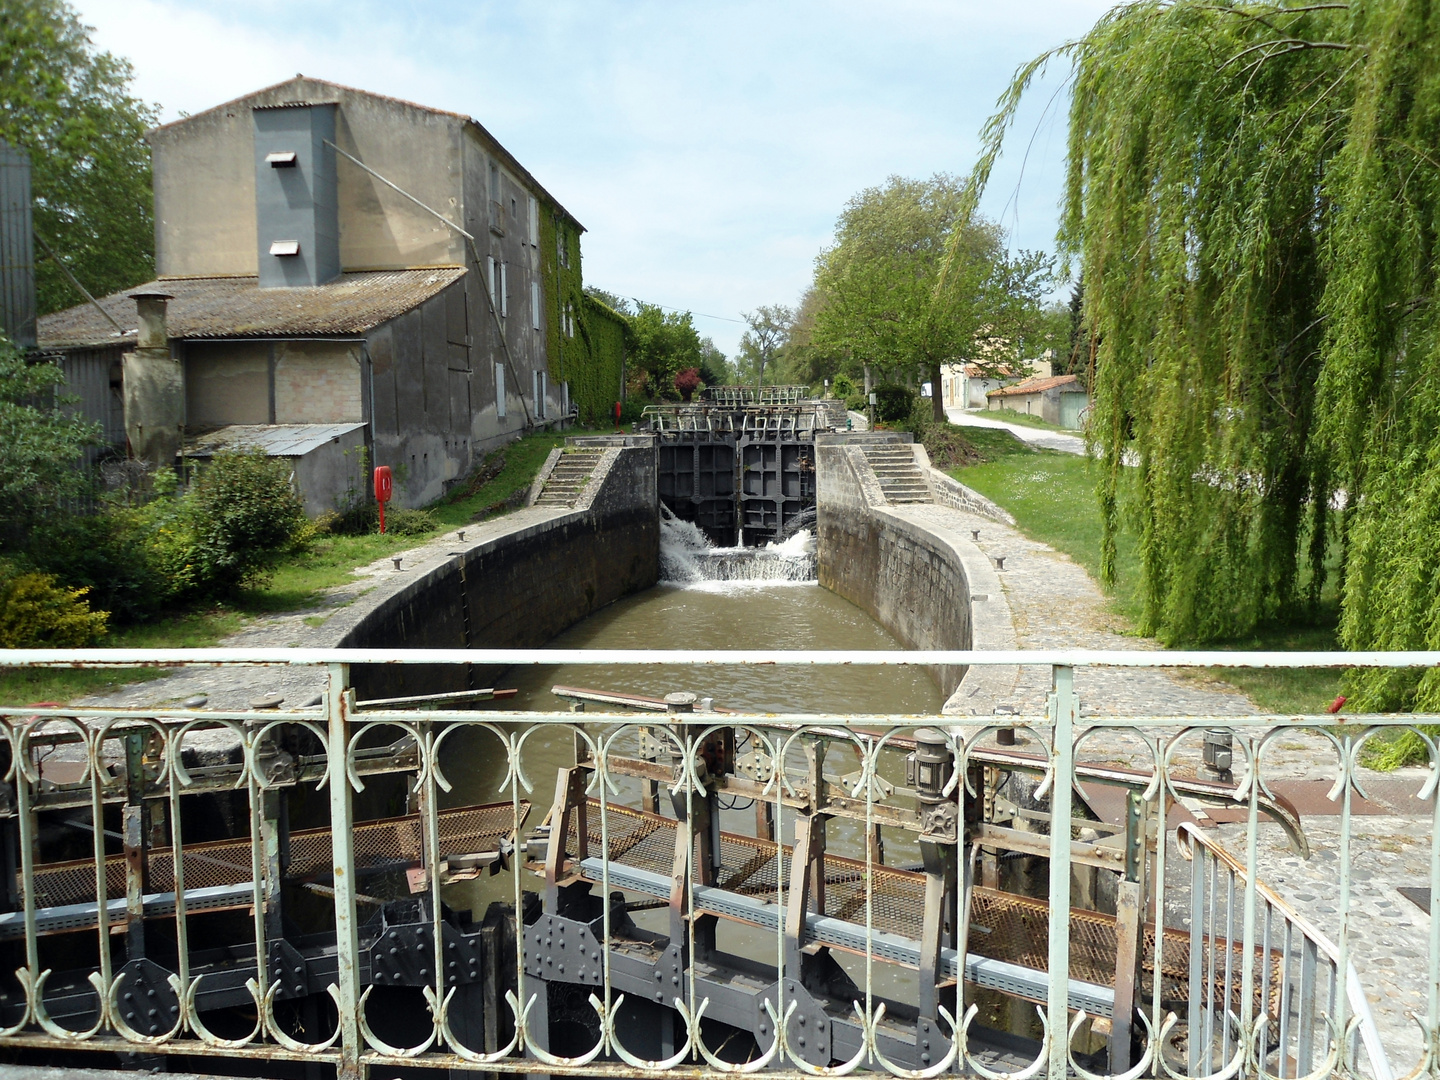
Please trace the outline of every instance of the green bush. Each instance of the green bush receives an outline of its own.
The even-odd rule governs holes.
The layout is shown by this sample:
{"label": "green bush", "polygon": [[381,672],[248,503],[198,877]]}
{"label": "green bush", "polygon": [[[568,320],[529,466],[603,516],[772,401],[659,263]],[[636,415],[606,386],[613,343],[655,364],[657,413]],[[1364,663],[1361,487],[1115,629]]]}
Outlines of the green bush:
{"label": "green bush", "polygon": [[108,613],[104,611],[93,611],[85,598],[86,588],[67,588],[57,583],[54,575],[35,571],[20,572],[11,564],[0,564],[0,648],[76,648],[90,646],[105,635]]}
{"label": "green bush", "polygon": [[290,465],[283,459],[270,457],[258,449],[218,452],[201,471],[190,492],[181,500],[188,537],[176,536],[177,545],[190,541],[199,584],[207,591],[225,592],[261,576],[274,555],[294,548],[308,525],[302,500],[292,486]]}
{"label": "green bush", "polygon": [[432,511],[421,509],[403,509],[397,508],[386,512],[386,532],[399,536],[416,536],[425,534],[439,528],[441,523]]}
{"label": "green bush", "polygon": [[858,393],[853,381],[846,374],[840,373],[834,377],[830,389],[834,397],[847,401]]}
{"label": "green bush", "polygon": [[176,591],[150,550],[153,528],[144,509],[114,508],[102,514],[62,517],[39,524],[31,536],[28,559],[38,571],[53,574],[68,586],[88,589],[87,598],[92,606],[109,612],[114,623],[136,623],[154,615]]}
{"label": "green bush", "polygon": [[905,421],[911,416],[916,398],[915,392],[903,386],[888,384],[875,387],[876,403],[876,420],[882,422],[892,422]]}
{"label": "green bush", "polygon": [[846,406],[848,410],[865,413],[869,406],[867,397],[862,393],[856,393],[846,398]]}

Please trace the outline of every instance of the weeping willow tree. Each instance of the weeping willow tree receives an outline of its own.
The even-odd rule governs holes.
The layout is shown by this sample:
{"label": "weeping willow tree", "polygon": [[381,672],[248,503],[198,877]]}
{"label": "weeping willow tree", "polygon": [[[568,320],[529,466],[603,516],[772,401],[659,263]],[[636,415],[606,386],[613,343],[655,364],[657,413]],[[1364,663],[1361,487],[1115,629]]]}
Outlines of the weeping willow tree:
{"label": "weeping willow tree", "polygon": [[[1440,223],[1440,8],[1415,0],[1293,4],[1144,0],[1112,10],[1086,36],[1023,67],[989,125],[976,179],[983,186],[1024,90],[1048,64],[1069,62],[1073,81],[1061,248],[1086,281],[1084,328],[1096,400],[1089,438],[1101,461],[1105,576],[1113,584],[1116,535],[1123,519],[1137,531],[1143,577],[1143,630],[1170,642],[1206,641],[1246,633],[1263,621],[1314,606],[1324,581],[1327,545],[1338,538],[1344,552],[1342,638],[1350,648],[1440,647],[1440,357],[1433,297],[1436,230]],[[1380,679],[1361,687],[1371,698],[1405,691]],[[1440,683],[1421,689],[1440,700]]]}

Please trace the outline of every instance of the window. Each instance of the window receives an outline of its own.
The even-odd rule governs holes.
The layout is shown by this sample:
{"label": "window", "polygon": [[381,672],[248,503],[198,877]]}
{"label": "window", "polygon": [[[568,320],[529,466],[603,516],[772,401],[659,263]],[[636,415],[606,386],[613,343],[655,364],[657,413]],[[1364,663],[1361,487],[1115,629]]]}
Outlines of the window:
{"label": "window", "polygon": [[501,318],[508,317],[508,264],[502,261],[499,265],[499,314]]}
{"label": "window", "polygon": [[528,234],[529,242],[532,247],[538,248],[538,203],[535,197],[531,196],[528,199]]}
{"label": "window", "polygon": [[540,286],[538,281],[532,279],[531,286],[531,294],[532,328],[538,332],[541,328]]}
{"label": "window", "polygon": [[504,418],[506,414],[506,396],[504,367],[502,363],[495,363],[496,409],[497,418]]}
{"label": "window", "polygon": [[565,268],[570,266],[568,246],[566,234],[564,228],[561,227],[557,229],[557,255],[560,265]]}
{"label": "window", "polygon": [[540,371],[533,372],[535,410],[537,419],[546,419],[548,414],[546,406],[547,384],[546,372]]}
{"label": "window", "polygon": [[489,290],[490,305],[498,311],[497,286],[496,261],[493,257],[487,257],[487,274]]}

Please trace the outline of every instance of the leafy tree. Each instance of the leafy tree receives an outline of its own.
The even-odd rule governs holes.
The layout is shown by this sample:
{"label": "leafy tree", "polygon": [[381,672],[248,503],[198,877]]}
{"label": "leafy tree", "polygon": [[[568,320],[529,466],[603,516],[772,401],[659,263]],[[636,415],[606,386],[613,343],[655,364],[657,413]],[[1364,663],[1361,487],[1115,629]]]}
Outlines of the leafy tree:
{"label": "leafy tree", "polygon": [[787,344],[782,357],[777,381],[818,387],[827,379],[835,380],[844,367],[852,374],[858,374],[846,350],[827,343],[817,342],[815,336],[816,317],[824,302],[824,294],[812,285],[802,295],[789,324]]}
{"label": "leafy tree", "polygon": [[658,401],[663,398],[677,399],[678,395],[674,388],[675,377],[686,368],[700,368],[703,358],[701,342],[690,313],[668,313],[656,305],[638,301],[638,308],[630,320],[634,343],[630,366],[631,391]]}
{"label": "leafy tree", "polygon": [[[157,110],[129,94],[132,70],[128,61],[94,49],[86,28],[66,0],[0,0],[0,137],[31,155],[35,231],[86,288],[98,296],[134,285],[154,275],[154,245],[150,159],[143,132],[157,121]],[[51,260],[37,258],[37,302],[42,314],[84,301]]]}
{"label": "leafy tree", "polygon": [[[1440,83],[1434,76],[1440,17],[1421,0],[1381,0],[1365,5],[1143,0],[1114,9],[1084,37],[1023,67],[990,125],[976,179],[983,183],[1028,81],[1052,60],[1069,61],[1074,73],[1062,245],[1084,276],[1080,335],[1095,355],[1096,406],[1090,429],[1105,461],[1099,495],[1105,522],[1105,576],[1113,579],[1116,524],[1128,510],[1139,527],[1145,630],[1176,642],[1237,636],[1269,618],[1304,616],[1319,601],[1329,551],[1343,553],[1340,636],[1349,649],[1415,649],[1440,647],[1440,322],[1435,253],[1440,243]],[[1375,673],[1354,675],[1358,706],[1440,706],[1440,673]]]}
{"label": "leafy tree", "polygon": [[781,359],[788,343],[793,311],[782,305],[761,305],[756,311],[742,314],[748,327],[740,339],[736,365],[737,378],[742,383],[753,383],[758,387],[762,385],[767,369],[771,369],[771,383],[777,382],[773,366]]}
{"label": "leafy tree", "polygon": [[[1043,256],[1027,252],[1012,260],[1007,254],[999,228],[971,212],[968,189],[953,177],[941,173],[925,181],[893,177],[882,187],[866,189],[849,200],[837,224],[835,245],[817,258],[816,286],[825,298],[816,316],[812,341],[827,349],[848,351],[853,361],[873,364],[889,379],[920,373],[938,388],[942,363],[969,357],[980,337],[1018,338],[1034,321],[1050,265]],[[931,396],[935,420],[944,421],[943,403],[939,394]]]}
{"label": "leafy tree", "polygon": [[99,443],[100,426],[66,410],[55,394],[64,381],[64,373],[55,362],[32,362],[0,335],[0,446],[4,446],[4,468],[0,470],[0,500],[7,508],[0,540],[6,547],[16,547],[36,524],[60,513],[65,501],[82,493],[87,479],[76,466],[84,448]]}
{"label": "leafy tree", "polygon": [[699,375],[705,386],[717,386],[729,383],[733,377],[733,368],[723,352],[719,350],[710,336],[701,340],[701,361],[699,367]]}
{"label": "leafy tree", "polygon": [[682,402],[690,402],[694,394],[702,382],[699,369],[692,367],[681,371],[676,377],[674,383],[675,389],[680,394]]}

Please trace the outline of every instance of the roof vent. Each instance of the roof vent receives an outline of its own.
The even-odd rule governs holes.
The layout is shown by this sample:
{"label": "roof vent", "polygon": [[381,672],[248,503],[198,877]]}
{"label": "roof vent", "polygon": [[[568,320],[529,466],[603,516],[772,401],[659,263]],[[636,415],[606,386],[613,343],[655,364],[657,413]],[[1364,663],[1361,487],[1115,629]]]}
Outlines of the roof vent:
{"label": "roof vent", "polygon": [[278,240],[271,243],[269,253],[273,256],[299,256],[300,244],[298,240]]}
{"label": "roof vent", "polygon": [[295,167],[297,163],[297,154],[293,151],[286,151],[282,152],[274,152],[267,154],[265,160],[273,168]]}

